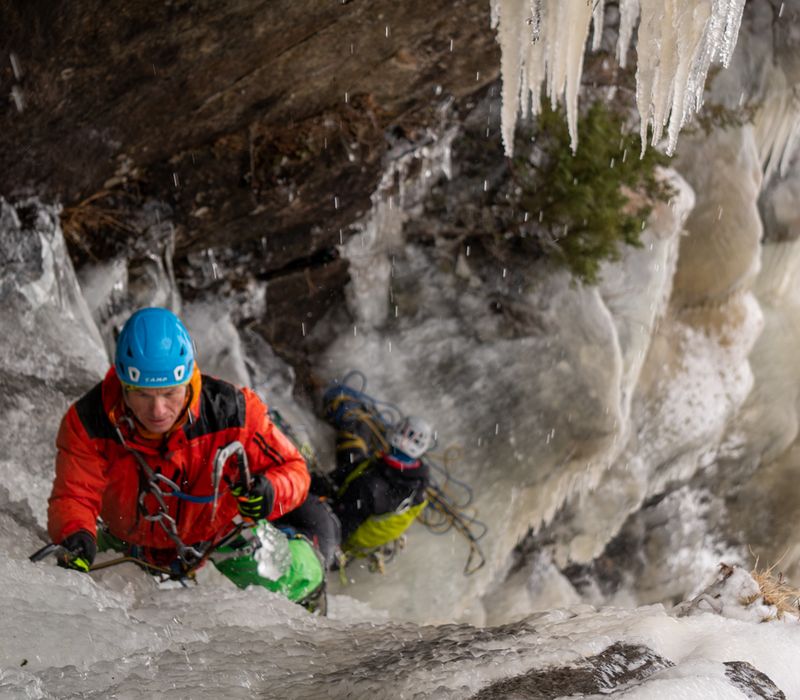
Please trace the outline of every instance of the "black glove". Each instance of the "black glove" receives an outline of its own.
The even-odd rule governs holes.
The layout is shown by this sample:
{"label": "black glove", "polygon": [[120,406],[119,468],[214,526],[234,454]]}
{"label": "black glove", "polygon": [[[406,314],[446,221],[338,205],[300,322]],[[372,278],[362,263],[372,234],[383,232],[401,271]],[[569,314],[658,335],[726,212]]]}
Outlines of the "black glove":
{"label": "black glove", "polygon": [[270,481],[262,473],[253,477],[249,491],[245,491],[244,484],[237,484],[230,490],[236,498],[239,511],[242,516],[255,521],[267,518],[273,509],[274,501],[274,491]]}
{"label": "black glove", "polygon": [[95,538],[88,532],[84,530],[79,530],[64,539],[60,544],[67,551],[58,557],[57,562],[59,566],[76,570],[88,573],[96,555],[97,549]]}

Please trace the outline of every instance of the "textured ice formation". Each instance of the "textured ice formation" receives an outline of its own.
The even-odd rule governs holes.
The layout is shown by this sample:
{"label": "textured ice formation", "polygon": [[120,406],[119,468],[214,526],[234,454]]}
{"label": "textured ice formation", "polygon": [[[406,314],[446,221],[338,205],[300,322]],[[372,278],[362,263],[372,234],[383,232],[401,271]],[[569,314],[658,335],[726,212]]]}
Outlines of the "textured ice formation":
{"label": "textured ice formation", "polygon": [[[637,105],[640,117],[643,150],[648,139],[648,130],[652,129],[651,144],[659,143],[666,127],[668,137],[667,152],[673,153],[680,129],[702,104],[704,87],[709,68],[715,61],[726,67],[734,50],[745,0],[620,0],[620,26],[617,56],[624,67],[636,16],[640,15],[637,46]],[[584,0],[492,0],[492,18],[502,50],[503,100],[503,138],[507,155],[513,154],[513,135],[518,115],[538,113],[541,85],[552,104],[563,101],[566,106],[573,150],[578,146],[577,107],[584,53],[590,25],[594,16],[594,49],[598,46],[602,28],[604,0],[591,3]]]}

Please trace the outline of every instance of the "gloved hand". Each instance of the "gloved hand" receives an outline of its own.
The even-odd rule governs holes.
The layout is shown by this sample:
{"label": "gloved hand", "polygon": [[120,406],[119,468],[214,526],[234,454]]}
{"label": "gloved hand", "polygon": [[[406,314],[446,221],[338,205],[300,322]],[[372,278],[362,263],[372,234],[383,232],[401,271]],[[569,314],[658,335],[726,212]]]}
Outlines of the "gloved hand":
{"label": "gloved hand", "polygon": [[79,530],[64,539],[60,544],[68,553],[59,556],[57,562],[59,566],[88,573],[96,555],[97,549],[95,538],[88,532],[84,530]]}
{"label": "gloved hand", "polygon": [[270,481],[262,473],[253,477],[249,491],[245,491],[244,484],[237,484],[230,490],[236,498],[239,511],[242,516],[255,521],[265,519],[271,513],[274,503],[274,492]]}

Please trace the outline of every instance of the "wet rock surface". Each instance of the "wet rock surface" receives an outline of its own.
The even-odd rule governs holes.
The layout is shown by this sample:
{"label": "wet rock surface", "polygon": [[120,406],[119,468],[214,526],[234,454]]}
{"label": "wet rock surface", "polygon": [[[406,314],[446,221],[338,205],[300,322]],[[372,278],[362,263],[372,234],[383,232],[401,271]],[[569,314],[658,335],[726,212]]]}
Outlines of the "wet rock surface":
{"label": "wet rock surface", "polygon": [[750,663],[743,661],[725,662],[725,673],[727,678],[751,700],[761,699],[768,700],[785,700],[786,696],[773,682],[767,675],[755,668]]}
{"label": "wet rock surface", "polygon": [[498,78],[500,62],[487,0],[460,0],[440,5],[414,0],[399,5],[388,0],[332,2],[246,0],[227,6],[200,0],[149,0],[137,4],[81,0],[67,5],[13,0],[0,7],[0,194],[13,201],[33,193],[63,205],[61,218],[69,252],[78,268],[110,260],[172,256],[176,281],[184,299],[224,294],[233,298],[248,286],[268,284],[266,318],[236,312],[238,323],[259,323],[259,331],[293,363],[304,362],[298,343],[330,306],[341,304],[349,273],[336,248],[351,235],[351,225],[367,212],[387,161],[426,140],[441,124],[443,106],[456,113],[466,100]]}
{"label": "wet rock surface", "polygon": [[[588,658],[576,665],[533,670],[526,674],[495,683],[473,696],[473,700],[541,700],[568,696],[605,695],[614,695],[617,691],[628,690],[654,676],[663,670],[673,668],[675,664],[645,646],[617,642],[598,654]],[[779,700],[787,697],[768,676],[745,661],[724,662],[724,673],[729,682],[750,699]]]}
{"label": "wet rock surface", "polygon": [[33,190],[70,208],[95,196],[119,212],[148,194],[172,205],[179,228],[178,255],[223,243],[266,240],[265,267],[279,270],[286,262],[333,243],[332,236],[368,207],[388,144],[387,135],[412,142],[435,120],[442,101],[463,98],[498,77],[499,55],[489,21],[489,2],[464,0],[437,6],[417,0],[398,5],[387,0],[326,3],[250,0],[229,5],[189,0],[149,1],[135,4],[84,0],[66,5],[14,0],[0,8],[2,26],[0,192],[8,197]]}
{"label": "wet rock surface", "polygon": [[586,659],[578,665],[544,669],[536,669],[526,674],[493,684],[474,696],[474,700],[497,700],[548,699],[569,696],[601,693],[608,694],[624,685],[628,686],[641,681],[661,670],[673,666],[672,662],[660,656],[647,647],[616,642],[601,653]]}

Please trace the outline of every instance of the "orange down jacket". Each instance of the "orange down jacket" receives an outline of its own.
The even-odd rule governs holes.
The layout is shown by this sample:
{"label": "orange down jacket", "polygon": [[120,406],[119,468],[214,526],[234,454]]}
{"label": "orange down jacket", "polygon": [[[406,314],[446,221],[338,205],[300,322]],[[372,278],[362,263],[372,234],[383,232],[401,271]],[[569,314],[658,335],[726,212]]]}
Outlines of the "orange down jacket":
{"label": "orange down jacket", "polygon": [[[148,490],[147,480],[131,449],[141,453],[153,471],[163,475],[179,486],[182,494],[206,499],[214,493],[212,467],[217,450],[236,440],[244,445],[252,474],[263,473],[273,486],[275,500],[269,519],[275,519],[299,506],[307,496],[310,478],[305,461],[293,444],[271,422],[264,404],[253,391],[195,372],[190,385],[190,399],[181,425],[159,441],[145,440],[124,416],[129,415],[123,401],[121,384],[112,366],[104,380],[71,406],[61,422],[57,440],[56,473],[48,508],[48,531],[54,543],[81,529],[96,534],[96,517],[100,516],[112,534],[126,542],[146,548],[148,559],[164,561],[177,549],[160,525],[143,517],[159,513],[157,500]],[[231,530],[238,508],[227,481],[221,479],[215,514],[213,502],[196,502],[170,495],[163,498],[185,546],[219,539]],[[230,483],[239,482],[235,459],[229,459],[224,472]],[[162,492],[169,493],[171,489],[162,485]]]}

